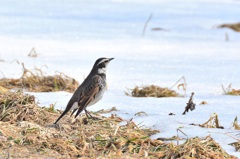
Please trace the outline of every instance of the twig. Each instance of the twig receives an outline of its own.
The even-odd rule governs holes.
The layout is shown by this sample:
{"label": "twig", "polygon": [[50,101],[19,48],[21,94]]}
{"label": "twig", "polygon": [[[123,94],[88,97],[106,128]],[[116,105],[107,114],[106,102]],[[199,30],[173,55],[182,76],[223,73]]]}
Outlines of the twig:
{"label": "twig", "polygon": [[35,48],[33,47],[28,55],[29,57],[33,57],[34,58],[38,56],[38,54],[36,52]]}
{"label": "twig", "polygon": [[221,84],[224,94],[229,94],[229,93],[231,90],[231,82],[226,89],[224,88],[223,84]]}
{"label": "twig", "polygon": [[14,59],[14,60],[8,62],[11,63],[16,62],[17,64],[21,64],[20,63],[18,60]]}
{"label": "twig", "polygon": [[238,124],[238,120],[237,116],[236,116],[233,123],[233,127],[237,130],[240,130],[240,125]]}
{"label": "twig", "polygon": [[149,116],[148,115],[146,112],[142,111],[135,113],[134,116],[142,116],[144,113],[145,116]]}
{"label": "twig", "polygon": [[186,81],[184,76],[182,76],[174,85],[169,88],[172,89],[176,84],[180,82],[181,79],[185,80],[184,81],[185,86],[185,90],[187,88]]}
{"label": "twig", "polygon": [[183,87],[184,93],[184,97],[186,97],[187,84],[184,76],[182,76],[174,85],[169,88],[171,90],[175,85],[176,87],[176,83],[177,85],[183,78],[184,84],[179,84],[178,87],[178,89],[181,85]]}
{"label": "twig", "polygon": [[237,138],[233,136],[228,134],[228,133],[214,132],[207,132],[210,133],[214,133],[226,135],[238,141],[239,143],[240,141],[240,139]]}
{"label": "twig", "polygon": [[195,109],[195,105],[197,104],[193,103],[192,97],[193,99],[194,92],[192,92],[192,93],[186,107],[185,106],[185,111],[181,114],[184,115],[185,115],[187,111],[188,112],[190,109],[191,111]]}
{"label": "twig", "polygon": [[[208,119],[209,120],[204,123],[199,125],[201,127],[205,127],[210,128],[208,127],[212,128],[216,128],[223,129],[225,128],[222,126],[220,126],[218,118],[218,115],[216,113],[212,113],[214,114]],[[210,122],[211,125],[209,125]],[[215,127],[214,125],[215,122]]]}
{"label": "twig", "polygon": [[113,107],[109,109],[102,109],[96,112],[93,113],[97,114],[100,114],[109,113],[113,111],[118,111],[116,107]]}
{"label": "twig", "polygon": [[148,24],[151,19],[153,14],[151,13],[149,17],[145,23],[142,33],[142,38],[145,34],[145,32]]}
{"label": "twig", "polygon": [[179,134],[178,133],[179,131],[188,138],[188,137],[179,127],[177,130],[177,145],[179,145]]}

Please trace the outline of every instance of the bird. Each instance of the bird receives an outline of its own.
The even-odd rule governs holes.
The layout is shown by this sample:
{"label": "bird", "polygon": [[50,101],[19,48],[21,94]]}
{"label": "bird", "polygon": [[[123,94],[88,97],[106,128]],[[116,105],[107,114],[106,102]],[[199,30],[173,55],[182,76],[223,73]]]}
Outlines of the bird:
{"label": "bird", "polygon": [[106,72],[107,66],[111,60],[115,59],[113,58],[107,58],[103,57],[96,60],[91,71],[87,77],[80,85],[76,90],[70,99],[65,109],[58,119],[56,120],[54,124],[57,124],[60,119],[67,113],[72,110],[71,116],[77,111],[75,118],[84,110],[88,118],[92,117],[90,113],[86,110],[87,107],[92,105],[98,102],[102,97],[106,89]]}

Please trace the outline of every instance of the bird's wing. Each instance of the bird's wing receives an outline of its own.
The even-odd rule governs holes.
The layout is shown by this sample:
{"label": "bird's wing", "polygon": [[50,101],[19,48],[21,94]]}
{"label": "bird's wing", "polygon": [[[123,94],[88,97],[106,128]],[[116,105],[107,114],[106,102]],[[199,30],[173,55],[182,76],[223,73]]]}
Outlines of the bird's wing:
{"label": "bird's wing", "polygon": [[[78,102],[80,100],[83,93],[83,86],[87,81],[87,79],[85,79],[85,80],[77,89],[72,96],[67,105],[65,109],[58,119],[57,119],[55,123],[56,125],[58,121],[66,114],[71,110],[73,109],[74,103]],[[78,109],[76,108],[72,111],[74,112],[70,115],[72,116],[72,114]]]}
{"label": "bird's wing", "polygon": [[[86,107],[94,98],[97,93],[98,92],[99,92],[101,88],[100,84],[102,83],[102,79],[101,76],[97,75],[94,76],[94,77],[88,80],[83,82],[74,93],[72,97],[69,101],[65,110],[64,111],[56,121],[55,124],[57,124],[57,123],[65,114],[71,110],[75,102],[78,102],[78,106],[79,106],[77,113],[75,117],[77,117]],[[74,109],[71,115],[77,110],[78,109]],[[84,87],[82,86],[86,84],[86,86]]]}
{"label": "bird's wing", "polygon": [[78,102],[79,107],[77,112],[75,116],[76,118],[87,106],[88,105],[93,101],[96,95],[101,89],[101,88],[100,84],[102,79],[101,76],[97,75],[95,75],[88,83],[84,89],[82,93],[79,101]]}

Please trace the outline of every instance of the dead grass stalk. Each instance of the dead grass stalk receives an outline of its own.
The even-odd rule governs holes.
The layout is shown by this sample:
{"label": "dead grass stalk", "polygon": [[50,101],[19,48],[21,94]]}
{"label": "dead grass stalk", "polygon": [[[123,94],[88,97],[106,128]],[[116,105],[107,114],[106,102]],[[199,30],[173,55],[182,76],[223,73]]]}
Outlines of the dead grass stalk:
{"label": "dead grass stalk", "polygon": [[225,86],[221,85],[224,93],[226,95],[240,95],[240,89],[236,90],[238,89],[232,89],[231,83],[227,86],[229,87],[224,88],[224,87]]}
{"label": "dead grass stalk", "polygon": [[213,114],[205,123],[199,125],[200,127],[213,128],[218,128],[222,129],[225,127],[220,126],[218,116],[218,114],[214,113]]}

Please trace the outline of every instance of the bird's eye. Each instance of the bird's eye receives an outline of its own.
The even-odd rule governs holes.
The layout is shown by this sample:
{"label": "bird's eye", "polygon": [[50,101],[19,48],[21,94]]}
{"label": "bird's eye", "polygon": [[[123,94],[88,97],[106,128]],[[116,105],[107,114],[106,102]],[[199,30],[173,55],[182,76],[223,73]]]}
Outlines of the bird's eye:
{"label": "bird's eye", "polygon": [[98,67],[100,68],[104,68],[105,67],[105,63],[101,63]]}

